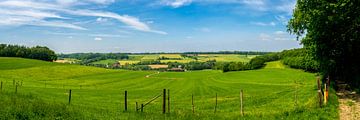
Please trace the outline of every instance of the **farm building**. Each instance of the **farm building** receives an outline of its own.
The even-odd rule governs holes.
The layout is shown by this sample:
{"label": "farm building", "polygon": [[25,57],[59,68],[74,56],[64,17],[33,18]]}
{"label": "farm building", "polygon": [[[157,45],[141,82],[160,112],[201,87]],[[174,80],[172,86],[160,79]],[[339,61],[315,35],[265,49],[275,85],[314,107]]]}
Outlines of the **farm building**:
{"label": "farm building", "polygon": [[121,66],[119,62],[117,62],[115,63],[111,66],[115,68],[116,67],[120,67]]}

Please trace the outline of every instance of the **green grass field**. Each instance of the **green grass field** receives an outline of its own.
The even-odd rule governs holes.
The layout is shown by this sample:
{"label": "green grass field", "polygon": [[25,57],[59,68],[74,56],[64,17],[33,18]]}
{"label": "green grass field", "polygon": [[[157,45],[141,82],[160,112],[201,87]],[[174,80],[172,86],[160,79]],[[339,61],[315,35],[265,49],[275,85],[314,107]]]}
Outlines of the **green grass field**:
{"label": "green grass field", "polygon": [[[67,119],[71,118],[75,119],[79,118],[86,119],[338,119],[337,103],[337,99],[333,91],[331,91],[329,104],[321,109],[318,106],[315,74],[305,72],[285,67],[265,67],[265,69],[223,73],[220,71],[211,70],[180,72],[135,71],[104,69],[100,68],[66,64],[54,63],[18,58],[0,58],[0,59],[0,79],[3,83],[3,90],[0,96],[0,106],[7,109],[0,109],[0,118],[6,118],[13,119],[20,115],[16,114],[20,112],[22,116],[27,115],[34,119],[38,119],[38,115],[34,113],[39,107],[41,113],[62,116]],[[144,113],[135,112],[135,102],[141,104],[146,102],[155,96],[161,94],[162,89],[170,89],[171,109],[170,114],[163,115],[161,112],[161,99],[159,98],[144,108]],[[240,116],[239,90],[244,90],[244,110],[245,116]],[[128,90],[128,112],[124,112],[124,90]],[[13,80],[22,82],[22,86],[18,88],[18,95],[14,95],[15,87],[13,84]],[[72,96],[71,105],[67,105],[69,89],[72,89]],[[192,113],[191,97],[194,94],[195,113]],[[217,112],[214,114],[215,98],[216,93],[218,97]],[[54,116],[45,116],[48,120]],[[271,66],[279,66],[279,62]],[[52,109],[59,107],[59,111]],[[74,110],[77,114],[71,114]]]}

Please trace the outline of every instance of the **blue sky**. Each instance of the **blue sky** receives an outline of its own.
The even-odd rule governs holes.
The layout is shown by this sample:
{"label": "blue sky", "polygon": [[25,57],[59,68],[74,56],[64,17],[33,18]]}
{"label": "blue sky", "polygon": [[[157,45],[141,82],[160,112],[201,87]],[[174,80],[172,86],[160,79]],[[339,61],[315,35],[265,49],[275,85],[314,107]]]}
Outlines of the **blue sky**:
{"label": "blue sky", "polygon": [[0,43],[13,44],[19,44],[28,46],[41,45],[47,46],[59,53],[90,52],[175,52],[198,51],[220,51],[227,50],[231,51],[235,50],[244,51],[279,51],[286,49],[301,47],[295,37],[286,32],[286,23],[292,14],[292,10],[295,5],[296,0],[0,0]]}

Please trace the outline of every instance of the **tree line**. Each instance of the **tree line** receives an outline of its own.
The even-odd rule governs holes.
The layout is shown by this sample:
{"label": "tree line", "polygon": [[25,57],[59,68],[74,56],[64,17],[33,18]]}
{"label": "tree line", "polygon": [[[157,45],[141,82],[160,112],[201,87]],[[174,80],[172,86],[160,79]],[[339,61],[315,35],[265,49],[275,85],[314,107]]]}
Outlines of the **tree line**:
{"label": "tree line", "polygon": [[74,53],[70,54],[60,54],[58,55],[60,59],[65,58],[70,58],[82,60],[77,64],[87,65],[85,64],[90,64],[90,63],[102,60],[111,59],[121,60],[125,59],[129,59],[129,56],[127,54],[123,53]]}
{"label": "tree line", "polygon": [[213,69],[222,70],[223,72],[234,71],[250,70],[257,69],[264,67],[266,62],[275,61],[279,60],[284,64],[292,68],[298,69],[302,69],[309,72],[318,72],[319,68],[319,63],[310,55],[308,50],[304,48],[296,48],[298,49],[285,50],[281,52],[272,53],[254,57],[248,63],[242,62],[222,62],[216,63]]}
{"label": "tree line", "polygon": [[28,47],[24,46],[16,45],[0,44],[0,56],[3,57],[17,57],[35,59],[47,61],[53,61],[57,60],[57,56],[54,51],[50,50],[48,47],[42,46]]}
{"label": "tree line", "polygon": [[287,65],[292,68],[301,69],[302,69],[309,72],[318,72],[320,67],[318,62],[309,54],[309,50],[308,50],[304,48],[300,48],[298,49],[284,50],[284,51],[280,53],[280,58],[281,56],[282,62],[286,65]]}
{"label": "tree line", "polygon": [[345,81],[347,83],[360,91],[360,57],[358,57],[360,53],[360,11],[359,0],[298,0],[295,7],[293,15],[288,24],[288,30],[289,32],[298,36],[298,38],[302,36],[301,42],[310,55],[319,65],[318,70],[324,76],[330,76],[331,80]]}

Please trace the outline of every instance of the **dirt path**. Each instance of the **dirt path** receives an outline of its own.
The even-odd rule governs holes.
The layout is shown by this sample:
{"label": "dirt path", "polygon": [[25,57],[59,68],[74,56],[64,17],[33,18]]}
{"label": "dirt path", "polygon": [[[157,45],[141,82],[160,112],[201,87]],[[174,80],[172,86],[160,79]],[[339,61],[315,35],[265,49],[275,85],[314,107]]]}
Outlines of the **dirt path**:
{"label": "dirt path", "polygon": [[360,120],[360,95],[345,89],[346,87],[346,85],[341,85],[343,86],[340,86],[338,91],[337,94],[339,98],[339,108],[340,120]]}
{"label": "dirt path", "polygon": [[157,73],[153,73],[145,76],[147,78],[151,77],[153,75],[160,74],[160,72],[155,72]]}

